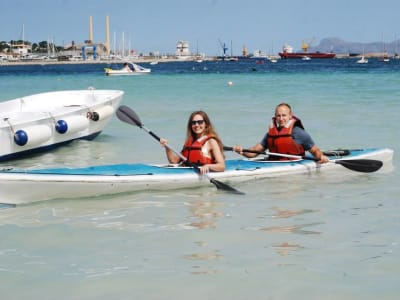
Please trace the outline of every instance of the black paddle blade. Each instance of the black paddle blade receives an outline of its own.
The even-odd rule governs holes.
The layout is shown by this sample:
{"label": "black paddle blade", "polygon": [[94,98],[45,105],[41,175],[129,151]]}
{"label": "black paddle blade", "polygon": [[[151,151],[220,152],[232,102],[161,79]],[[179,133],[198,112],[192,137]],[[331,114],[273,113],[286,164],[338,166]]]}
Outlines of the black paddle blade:
{"label": "black paddle blade", "polygon": [[214,184],[218,190],[219,189],[224,190],[224,191],[229,192],[234,194],[243,195],[246,193],[239,191],[232,187],[224,183],[212,178],[210,178],[210,182]]}
{"label": "black paddle blade", "polygon": [[335,163],[343,166],[351,170],[361,172],[367,173],[374,172],[378,170],[383,166],[383,162],[378,160],[366,159],[352,159],[350,160],[336,160]]}
{"label": "black paddle blade", "polygon": [[120,106],[116,112],[117,117],[122,121],[128,123],[132,125],[135,125],[139,127],[142,127],[143,125],[138,115],[129,107],[127,106],[124,105]]}

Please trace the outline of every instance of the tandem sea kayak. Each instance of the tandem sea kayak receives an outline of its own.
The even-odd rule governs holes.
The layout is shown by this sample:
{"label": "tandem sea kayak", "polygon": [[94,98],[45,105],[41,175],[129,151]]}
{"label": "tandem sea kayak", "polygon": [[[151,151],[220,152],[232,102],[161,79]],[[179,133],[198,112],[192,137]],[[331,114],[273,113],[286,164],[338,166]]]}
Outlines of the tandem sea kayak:
{"label": "tandem sea kayak", "polygon": [[[375,172],[381,167],[392,166],[393,150],[386,148],[372,148],[368,149],[344,150],[327,151],[331,161],[321,165],[312,160],[303,159],[280,161],[272,161],[260,158],[254,159],[235,159],[226,161],[226,170],[222,172],[215,172],[200,176],[195,168],[170,165],[133,164],[121,164],[103,165],[75,168],[57,168],[23,169],[5,168],[0,171],[0,203],[9,204],[21,204],[54,199],[81,198],[149,190],[167,190],[205,186],[213,187],[213,180],[217,182],[228,182],[232,184],[251,180],[296,174],[338,170],[345,172]],[[369,162],[380,162],[379,166],[370,168]]]}

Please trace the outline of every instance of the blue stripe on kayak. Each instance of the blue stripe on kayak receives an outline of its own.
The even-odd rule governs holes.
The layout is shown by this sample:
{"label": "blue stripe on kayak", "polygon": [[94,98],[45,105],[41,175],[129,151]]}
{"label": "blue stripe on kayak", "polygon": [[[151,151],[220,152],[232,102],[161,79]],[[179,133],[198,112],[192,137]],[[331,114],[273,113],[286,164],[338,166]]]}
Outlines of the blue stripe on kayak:
{"label": "blue stripe on kayak", "polygon": [[172,168],[155,166],[144,164],[114,164],[112,165],[104,165],[87,167],[79,168],[52,168],[46,169],[24,170],[11,170],[8,172],[17,173],[42,174],[65,175],[108,175],[112,176],[143,175],[166,174],[187,173],[193,173],[194,171],[190,168]]}
{"label": "blue stripe on kayak", "polygon": [[[59,168],[37,169],[28,170],[8,169],[3,170],[3,172],[14,173],[37,174],[68,175],[98,175],[113,176],[142,175],[171,174],[169,175],[178,174],[188,174],[196,172],[193,168],[183,167],[176,167],[158,166],[143,164],[114,164],[112,165],[103,165],[79,168]],[[293,165],[300,164],[310,161],[299,161],[293,162],[289,161],[281,162],[267,162],[240,160],[226,160],[226,170],[253,170],[263,168],[271,168],[279,166],[283,164],[289,164]]]}

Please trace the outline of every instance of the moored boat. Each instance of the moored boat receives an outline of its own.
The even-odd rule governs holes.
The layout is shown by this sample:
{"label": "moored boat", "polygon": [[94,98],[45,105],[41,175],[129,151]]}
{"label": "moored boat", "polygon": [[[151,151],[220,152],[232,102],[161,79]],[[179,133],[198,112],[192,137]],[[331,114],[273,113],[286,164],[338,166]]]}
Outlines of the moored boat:
{"label": "moored boat", "polygon": [[0,161],[4,161],[22,157],[35,152],[42,152],[76,139],[93,139],[103,130],[114,114],[125,92],[117,90],[97,90],[90,88],[86,90],[75,90],[40,93],[7,101],[0,102]]}
{"label": "moored boat", "polygon": [[301,52],[294,52],[292,47],[289,45],[284,45],[283,48],[282,52],[278,53],[281,58],[284,59],[302,59],[306,57],[310,59],[326,59],[333,58],[337,55],[335,53],[317,52],[308,52],[308,47],[303,46],[303,51]]}
{"label": "moored boat", "polygon": [[305,57],[307,57],[310,59],[324,59],[333,58],[337,55],[334,53],[314,52],[296,52],[290,53],[280,52],[279,55],[282,59],[301,59]]}
{"label": "moored boat", "polygon": [[[393,154],[393,150],[385,148],[373,148],[375,149],[339,150],[331,151],[326,153],[331,158],[331,162],[321,165],[310,159],[303,159],[280,161],[273,161],[262,159],[246,159],[226,160],[226,171],[210,173],[206,176],[202,176],[197,173],[195,168],[166,165],[128,164],[99,165],[95,166],[76,168],[17,169],[7,168],[0,170],[0,203],[15,204],[21,204],[54,199],[80,198],[131,192],[154,190],[167,190],[205,186],[213,186],[209,183],[215,180],[236,183],[250,180],[305,173],[338,171],[343,172],[353,172],[348,169],[362,172],[372,172],[379,169],[383,165],[383,169],[391,165]],[[375,167],[376,159],[380,164]],[[350,165],[341,165],[344,161]]]}
{"label": "moored boat", "polygon": [[356,63],[361,64],[367,64],[368,63],[368,59],[367,59],[363,56],[362,55],[360,59],[356,61]]}

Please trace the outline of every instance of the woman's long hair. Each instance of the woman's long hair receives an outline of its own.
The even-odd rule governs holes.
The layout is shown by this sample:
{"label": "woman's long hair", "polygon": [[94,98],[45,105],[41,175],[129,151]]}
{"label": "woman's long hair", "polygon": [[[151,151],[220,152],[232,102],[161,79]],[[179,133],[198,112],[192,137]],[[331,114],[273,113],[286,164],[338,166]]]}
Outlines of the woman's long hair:
{"label": "woman's long hair", "polygon": [[192,112],[188,119],[187,126],[187,135],[186,139],[188,140],[188,139],[192,138],[193,141],[196,140],[196,136],[194,132],[192,130],[192,126],[191,122],[193,119],[195,115],[201,115],[205,123],[205,134],[209,136],[210,138],[214,138],[217,142],[221,150],[221,152],[224,157],[223,144],[219,136],[213,126],[207,114],[203,111],[195,111],[193,112]]}

